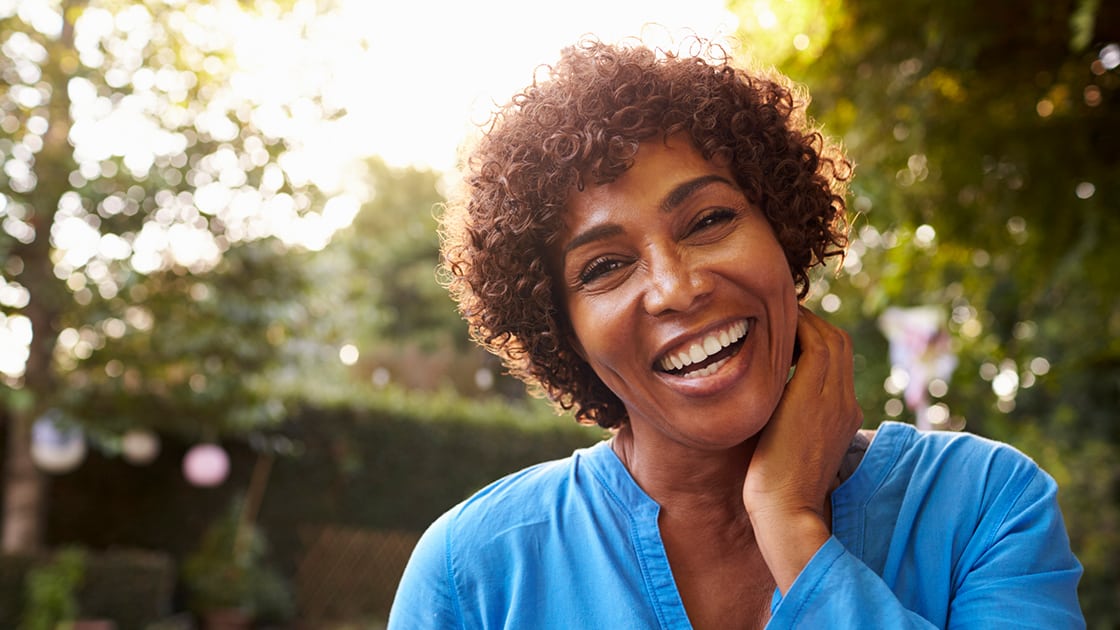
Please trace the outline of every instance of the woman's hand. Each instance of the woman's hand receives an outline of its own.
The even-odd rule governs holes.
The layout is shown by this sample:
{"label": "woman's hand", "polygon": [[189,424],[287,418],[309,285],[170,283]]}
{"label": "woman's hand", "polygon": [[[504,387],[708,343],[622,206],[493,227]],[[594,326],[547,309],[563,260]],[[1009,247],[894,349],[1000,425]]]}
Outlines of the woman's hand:
{"label": "woman's hand", "polygon": [[855,396],[851,341],[847,333],[800,307],[797,329],[800,353],[793,376],[787,384],[775,413],[761,433],[749,466],[743,489],[743,500],[763,555],[781,591],[785,593],[812,556],[830,536],[826,504],[844,455],[863,418]]}

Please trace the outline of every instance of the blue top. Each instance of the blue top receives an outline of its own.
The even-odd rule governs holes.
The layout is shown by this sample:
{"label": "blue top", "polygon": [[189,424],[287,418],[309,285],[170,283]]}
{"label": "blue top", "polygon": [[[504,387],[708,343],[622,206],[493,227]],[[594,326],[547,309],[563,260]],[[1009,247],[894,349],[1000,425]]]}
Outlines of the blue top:
{"label": "blue top", "polygon": [[[884,423],[856,470],[832,495],[833,532],[784,596],[775,591],[768,628],[1003,628],[1084,628],[1076,591],[1082,568],[1072,553],[1057,502],[1055,481],[1026,457],[1007,445],[960,433],[923,433],[906,424]],[[432,628],[544,628],[691,629],[657,527],[659,506],[638,486],[606,441],[561,460],[536,465],[497,481],[441,516],[421,538],[403,575],[389,619],[389,630]]]}

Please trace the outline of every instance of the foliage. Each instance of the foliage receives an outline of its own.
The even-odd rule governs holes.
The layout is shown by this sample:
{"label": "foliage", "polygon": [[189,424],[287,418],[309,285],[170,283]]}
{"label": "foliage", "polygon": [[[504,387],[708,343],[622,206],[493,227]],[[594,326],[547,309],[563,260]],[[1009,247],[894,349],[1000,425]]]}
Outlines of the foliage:
{"label": "foliage", "polygon": [[[30,423],[51,405],[92,429],[112,435],[143,425],[206,440],[279,420],[284,402],[267,391],[268,372],[288,359],[288,342],[310,317],[299,303],[309,282],[299,256],[323,247],[357,203],[343,195],[328,199],[293,156],[303,143],[301,121],[329,119],[338,113],[313,90],[304,94],[291,84],[280,96],[248,86],[234,51],[239,28],[255,17],[297,22],[314,18],[305,11],[285,15],[274,2],[117,2],[113,0],[64,0],[0,6],[0,72],[8,88],[0,93],[0,293],[0,395],[14,446],[9,484],[35,475],[26,454]],[[17,518],[35,517],[6,511],[5,529]]]}
{"label": "foliage", "polygon": [[[73,543],[64,543],[55,552],[0,556],[0,628],[19,628],[31,610],[33,597],[29,596],[29,574],[37,568],[58,574],[57,568],[46,569],[58,556],[58,552],[66,550],[82,550],[84,557],[80,586],[72,585],[71,594],[75,596],[80,618],[112,620],[119,630],[142,630],[171,613],[177,569],[170,554],[121,547],[95,552],[95,545],[85,543],[79,548]],[[57,579],[48,590],[59,591]],[[96,492],[96,486],[91,486],[88,493]]]}
{"label": "foliage", "polygon": [[200,614],[223,609],[237,609],[260,621],[283,621],[294,613],[290,588],[282,575],[265,564],[268,547],[264,534],[255,524],[242,521],[242,504],[236,500],[228,512],[220,516],[205,533],[198,548],[184,560],[183,577],[190,594],[191,609]]}
{"label": "foliage", "polygon": [[498,397],[468,400],[450,390],[423,392],[390,385],[379,389],[360,387],[341,389],[302,408],[285,427],[285,434],[298,445],[299,456],[278,461],[268,489],[287,498],[282,504],[263,501],[261,522],[288,522],[293,532],[301,522],[346,523],[364,527],[421,531],[441,513],[495,479],[529,465],[569,455],[572,451],[605,438],[602,429],[577,425],[569,416],[557,416],[550,406],[535,398],[512,402]]}
{"label": "foliage", "polygon": [[[1087,570],[1080,591],[1089,622],[1108,628],[1120,622],[1114,607],[1120,574],[1111,559],[1120,555],[1115,525],[1120,513],[1120,426],[1113,420],[1120,393],[1120,276],[1115,275],[1120,219],[1120,109],[1120,12],[1113,2],[915,2],[902,7],[882,0],[824,1],[793,3],[810,9],[797,13],[778,56],[766,58],[806,85],[813,97],[811,112],[830,134],[841,137],[857,164],[851,207],[859,213],[853,224],[851,253],[840,270],[818,278],[810,303],[850,330],[857,346],[857,387],[869,421],[908,418],[896,391],[890,391],[887,346],[874,322],[888,306],[943,305],[959,365],[952,379],[931,393],[947,413],[942,428],[964,428],[1015,444],[1034,457],[1059,480],[1064,511],[1075,548]],[[736,11],[749,15],[758,5],[735,2]]]}
{"label": "foliage", "polygon": [[347,304],[369,304],[369,309],[357,309],[365,338],[389,340],[411,339],[429,349],[452,343],[462,344],[462,324],[448,295],[435,281],[435,268],[438,262],[438,241],[435,215],[444,198],[440,191],[440,175],[436,172],[411,168],[391,168],[375,157],[366,162],[366,174],[361,178],[371,184],[370,200],[363,204],[350,229],[338,237],[332,251],[344,255],[351,273],[340,274]]}
{"label": "foliage", "polygon": [[[470,342],[465,327],[448,293],[435,281],[439,256],[436,216],[444,200],[440,173],[415,167],[391,167],[378,158],[369,158],[355,176],[368,189],[352,224],[335,236],[330,247],[301,262],[307,276],[317,279],[308,289],[305,304],[307,320],[298,343],[303,350],[270,385],[271,391],[297,401],[314,403],[330,398],[365,395],[363,391],[391,384],[419,391],[436,392],[451,389],[466,397],[484,397],[496,392],[512,400],[525,397],[523,384],[499,373],[499,361]],[[344,348],[353,353],[349,361],[340,360]]]}
{"label": "foliage", "polygon": [[297,298],[306,290],[307,280],[302,266],[308,254],[301,252],[285,252],[275,241],[258,241],[227,251],[213,271],[148,279],[148,294],[142,304],[103,306],[91,317],[115,325],[121,314],[152,322],[147,330],[134,329],[92,348],[86,358],[63,378],[68,387],[57,395],[56,402],[90,429],[114,436],[139,425],[197,440],[229,433],[236,434],[279,422],[285,413],[282,399],[273,392],[268,381],[278,366],[283,366],[293,349],[285,343],[310,316]]}
{"label": "foliage", "polygon": [[[222,31],[203,36],[200,21],[216,18],[199,5],[153,1],[148,3],[70,2],[40,10],[57,12],[58,30],[33,21],[31,10],[3,18],[11,90],[4,97],[5,150],[10,165],[0,176],[5,230],[0,235],[0,258],[11,297],[4,305],[10,314],[45,309],[51,317],[49,329],[34,328],[55,378],[43,380],[65,392],[73,413],[91,422],[102,416],[81,413],[90,399],[114,403],[109,425],[145,424],[152,418],[181,424],[216,415],[197,405],[199,398],[237,410],[264,402],[239,375],[264,369],[302,315],[293,301],[305,286],[293,231],[310,231],[324,198],[284,160],[299,139],[287,137],[284,126],[266,116],[276,104],[237,93],[238,63],[231,53],[233,33]],[[8,377],[10,387],[34,389],[33,361],[25,378]],[[32,392],[40,398],[56,399],[58,391]],[[146,140],[106,135],[110,129]],[[134,395],[142,390],[148,400],[136,402]],[[325,118],[332,113],[311,101]]]}
{"label": "foliage", "polygon": [[77,591],[83,581],[85,573],[86,555],[84,550],[72,546],[58,551],[50,562],[32,569],[27,573],[25,590],[26,596],[21,630],[56,630],[61,623],[75,620],[79,613]]}

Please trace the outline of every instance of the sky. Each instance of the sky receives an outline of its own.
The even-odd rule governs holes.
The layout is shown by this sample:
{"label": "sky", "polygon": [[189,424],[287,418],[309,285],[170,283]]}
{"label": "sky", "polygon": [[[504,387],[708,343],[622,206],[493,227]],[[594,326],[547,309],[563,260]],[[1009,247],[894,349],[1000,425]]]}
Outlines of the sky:
{"label": "sky", "polygon": [[[313,142],[308,155],[321,156],[337,151],[339,157],[375,152],[394,165],[418,165],[443,170],[452,168],[457,147],[472,130],[472,122],[483,122],[496,101],[504,101],[530,82],[535,66],[555,60],[561,48],[576,41],[583,33],[593,33],[608,41],[644,33],[654,37],[691,30],[706,36],[721,37],[734,32],[737,21],[720,0],[570,0],[564,3],[517,0],[498,0],[393,2],[350,0],[313,35],[326,41],[317,51],[275,50],[269,38],[258,40],[259,48],[244,45],[245,62],[287,67],[286,75],[304,59],[324,57],[313,73],[328,71],[330,79],[326,90],[344,106],[347,114],[334,121]],[[276,64],[277,55],[291,55],[288,64]],[[334,161],[317,156],[320,168]],[[351,45],[354,41],[365,41],[362,47]]]}
{"label": "sky", "polygon": [[[332,213],[310,214],[298,220],[283,219],[280,237],[317,248],[326,244],[332,232],[348,224],[362,200],[371,195],[361,162],[367,156],[377,155],[393,166],[429,168],[453,176],[458,149],[495,108],[531,82],[536,67],[556,60],[561,49],[589,33],[610,41],[641,35],[649,44],[667,43],[691,33],[722,40],[734,34],[739,19],[725,8],[723,0],[569,0],[562,5],[534,0],[426,0],[388,3],[382,0],[340,0],[336,9],[315,16],[315,1],[299,0],[292,9],[248,18],[232,0],[222,0],[199,11],[213,11],[215,15],[194,15],[197,22],[222,24],[238,68],[231,85],[238,97],[246,97],[258,104],[257,111],[283,111],[283,125],[275,133],[295,147],[279,159],[285,175],[296,186],[309,181],[336,200]],[[755,10],[765,12],[770,3],[792,0],[756,0]],[[321,103],[300,102],[307,93],[320,95]],[[215,29],[199,36],[217,37]]]}

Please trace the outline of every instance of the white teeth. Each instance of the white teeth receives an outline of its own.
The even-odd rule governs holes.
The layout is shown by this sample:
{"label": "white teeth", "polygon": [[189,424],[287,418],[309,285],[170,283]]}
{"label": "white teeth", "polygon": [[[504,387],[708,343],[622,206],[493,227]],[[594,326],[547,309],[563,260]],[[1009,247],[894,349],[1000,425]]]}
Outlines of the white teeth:
{"label": "white teeth", "polygon": [[715,336],[707,336],[703,342],[703,349],[709,356],[718,352],[724,347]]}
{"label": "white teeth", "polygon": [[727,331],[719,331],[719,342],[721,346],[725,347],[731,344],[731,337]]}
{"label": "white teeth", "polygon": [[697,363],[702,361],[709,356],[699,344],[693,344],[689,350],[689,354],[692,363]]}
{"label": "white teeth", "polygon": [[726,358],[704,368],[681,374],[685,378],[695,378],[707,376],[713,374],[727,362],[730,358]]}
{"label": "white teeth", "polygon": [[[749,322],[744,320],[730,325],[724,329],[708,335],[701,342],[691,344],[686,350],[668,354],[660,362],[660,367],[666,371],[679,370],[684,367],[701,362],[743,338],[749,330]],[[696,370],[686,375],[690,377],[705,376],[712,373],[724,364],[724,360],[700,370]]]}

